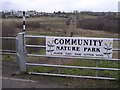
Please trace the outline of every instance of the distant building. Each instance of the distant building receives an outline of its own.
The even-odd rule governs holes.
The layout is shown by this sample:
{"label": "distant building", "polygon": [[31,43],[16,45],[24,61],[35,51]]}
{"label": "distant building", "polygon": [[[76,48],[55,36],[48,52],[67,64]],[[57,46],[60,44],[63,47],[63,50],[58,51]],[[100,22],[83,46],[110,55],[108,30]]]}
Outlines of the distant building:
{"label": "distant building", "polygon": [[[23,12],[21,11],[17,11],[16,14],[16,16],[20,18],[23,17]],[[30,16],[26,11],[25,15],[26,17],[30,17]]]}

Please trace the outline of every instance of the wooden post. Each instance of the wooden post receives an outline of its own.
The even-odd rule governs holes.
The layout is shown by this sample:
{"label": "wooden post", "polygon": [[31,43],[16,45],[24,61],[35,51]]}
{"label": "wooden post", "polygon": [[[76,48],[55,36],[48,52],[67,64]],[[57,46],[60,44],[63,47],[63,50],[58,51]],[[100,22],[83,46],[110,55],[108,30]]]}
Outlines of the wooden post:
{"label": "wooden post", "polygon": [[66,36],[69,37],[71,36],[72,24],[71,25],[72,19],[73,18],[69,18],[67,22],[66,23]]}
{"label": "wooden post", "polygon": [[66,35],[68,37],[72,37],[74,33],[74,32],[76,29],[76,18],[77,17],[73,18],[74,17],[70,18],[67,22]]}

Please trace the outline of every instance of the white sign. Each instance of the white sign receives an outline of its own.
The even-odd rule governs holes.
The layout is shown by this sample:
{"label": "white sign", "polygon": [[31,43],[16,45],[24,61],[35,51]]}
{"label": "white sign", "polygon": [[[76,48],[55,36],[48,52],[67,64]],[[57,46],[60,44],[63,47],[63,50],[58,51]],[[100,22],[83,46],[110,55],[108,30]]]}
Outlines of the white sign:
{"label": "white sign", "polygon": [[46,55],[50,55],[65,56],[76,56],[97,57],[112,58],[113,40],[112,39],[104,38],[89,38],[83,37],[85,38],[81,37],[46,37]]}

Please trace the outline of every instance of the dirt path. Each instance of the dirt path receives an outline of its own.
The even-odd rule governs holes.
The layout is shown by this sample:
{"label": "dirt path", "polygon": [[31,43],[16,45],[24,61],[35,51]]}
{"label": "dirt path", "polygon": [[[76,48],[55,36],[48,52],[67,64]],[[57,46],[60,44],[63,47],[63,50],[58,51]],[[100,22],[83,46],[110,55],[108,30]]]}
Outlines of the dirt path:
{"label": "dirt path", "polygon": [[20,79],[14,78],[4,77],[2,78],[3,82],[3,88],[64,88],[64,86],[60,85],[56,85],[54,84],[55,85],[51,84],[46,84],[41,82],[43,81],[40,82],[26,79]]}

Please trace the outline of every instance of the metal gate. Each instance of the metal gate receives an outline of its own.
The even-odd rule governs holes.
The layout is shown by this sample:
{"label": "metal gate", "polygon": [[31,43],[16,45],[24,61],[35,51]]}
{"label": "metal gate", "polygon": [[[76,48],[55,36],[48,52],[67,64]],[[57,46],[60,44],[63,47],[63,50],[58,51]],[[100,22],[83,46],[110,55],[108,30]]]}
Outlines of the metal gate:
{"label": "metal gate", "polygon": [[[29,47],[46,48],[46,46],[44,45],[26,45],[26,38],[45,38],[46,40],[46,36],[39,36],[25,35],[25,34],[23,31],[22,33],[18,33],[17,37],[16,38],[16,51],[17,59],[17,63],[20,68],[21,73],[22,72],[26,72],[26,71],[30,74],[46,75],[57,76],[75,77],[86,78],[101,79],[112,80],[116,80],[119,78],[105,77],[99,77],[99,75],[98,70],[102,70],[117,71],[118,74],[120,70],[117,66],[117,68],[107,68],[97,66],[100,64],[98,62],[99,60],[104,61],[108,61],[119,62],[120,60],[120,59],[112,58],[113,59],[105,58],[94,58],[80,57],[64,56],[55,56],[47,55],[31,54],[27,53],[27,49],[25,48]],[[47,57],[54,58],[69,59],[80,59],[91,60],[95,60],[96,62],[96,67],[92,67],[78,66],[74,66],[62,65],[58,64],[60,65],[44,64],[30,63],[26,62],[26,58],[30,56],[33,57]],[[27,66],[42,66],[62,68],[67,68],[82,69],[87,69],[96,70],[96,74],[95,72],[94,76],[77,75],[66,75],[59,72],[59,74],[47,73],[30,72],[27,69]],[[115,38],[112,40],[116,41],[119,41],[120,39]],[[113,51],[120,51],[120,49],[113,49]],[[11,53],[7,53],[5,54],[10,54]],[[4,54],[6,53],[2,53]],[[5,40],[5,37],[4,38]]]}

